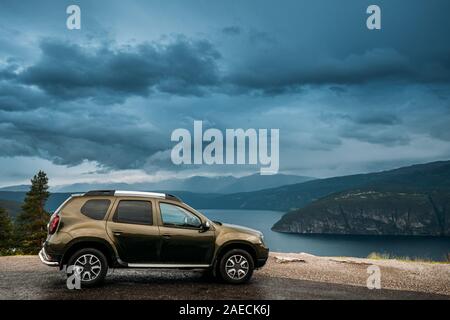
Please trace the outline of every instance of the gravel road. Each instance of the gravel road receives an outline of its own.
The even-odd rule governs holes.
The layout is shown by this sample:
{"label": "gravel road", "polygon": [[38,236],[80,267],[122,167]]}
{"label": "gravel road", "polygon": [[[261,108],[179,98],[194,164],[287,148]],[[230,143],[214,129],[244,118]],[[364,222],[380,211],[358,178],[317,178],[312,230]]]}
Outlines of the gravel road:
{"label": "gravel road", "polygon": [[[70,290],[66,288],[64,275],[55,269],[42,265],[37,256],[0,257],[0,299],[174,299],[450,299],[450,265],[405,263],[399,267],[392,262],[388,264],[384,261],[369,261],[365,259],[335,258],[316,257],[304,254],[282,254],[272,253],[268,263],[263,269],[256,271],[251,282],[245,285],[235,286],[215,282],[200,271],[173,271],[117,269],[110,271],[104,285],[93,289]],[[382,290],[369,290],[366,286],[368,262],[379,264],[382,272]],[[429,276],[432,280],[424,280],[424,274]],[[411,285],[410,280],[421,280]]]}

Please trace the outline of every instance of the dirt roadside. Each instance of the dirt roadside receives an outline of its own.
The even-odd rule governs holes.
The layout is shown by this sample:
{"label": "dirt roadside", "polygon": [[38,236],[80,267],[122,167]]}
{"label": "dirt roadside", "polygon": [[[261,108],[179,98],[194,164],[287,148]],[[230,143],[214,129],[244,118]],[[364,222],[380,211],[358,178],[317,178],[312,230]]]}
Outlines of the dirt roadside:
{"label": "dirt roadside", "polygon": [[376,265],[380,268],[381,276],[381,288],[388,289],[432,293],[437,294],[450,295],[450,264],[440,263],[416,262],[393,260],[381,260],[345,257],[320,257],[304,253],[272,253],[266,269],[264,268],[259,272],[264,275],[271,276],[331,283],[359,286],[366,286],[369,274],[367,268],[372,265]]}
{"label": "dirt roadside", "polygon": [[[450,264],[437,264],[417,262],[404,262],[392,260],[377,260],[329,257],[320,257],[304,254],[272,253],[265,268],[256,271],[252,280],[247,285],[235,286],[219,283],[205,276],[203,272],[195,271],[171,271],[132,269],[116,269],[110,271],[103,286],[95,289],[68,290],[65,284],[65,276],[55,268],[51,268],[42,264],[37,256],[24,256],[0,257],[0,299],[446,299],[450,299]],[[371,265],[380,266],[382,290],[369,290],[366,285],[368,275],[367,268]]]}

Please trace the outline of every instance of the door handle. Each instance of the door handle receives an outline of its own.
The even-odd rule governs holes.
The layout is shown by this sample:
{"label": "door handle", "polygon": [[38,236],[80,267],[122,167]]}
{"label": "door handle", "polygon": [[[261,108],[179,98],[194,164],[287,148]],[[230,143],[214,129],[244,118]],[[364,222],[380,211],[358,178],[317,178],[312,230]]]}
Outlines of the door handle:
{"label": "door handle", "polygon": [[166,234],[165,234],[161,236],[165,239],[169,239],[172,237],[170,235]]}
{"label": "door handle", "polygon": [[114,233],[113,231],[114,236],[121,236],[122,234],[122,232],[115,231]]}

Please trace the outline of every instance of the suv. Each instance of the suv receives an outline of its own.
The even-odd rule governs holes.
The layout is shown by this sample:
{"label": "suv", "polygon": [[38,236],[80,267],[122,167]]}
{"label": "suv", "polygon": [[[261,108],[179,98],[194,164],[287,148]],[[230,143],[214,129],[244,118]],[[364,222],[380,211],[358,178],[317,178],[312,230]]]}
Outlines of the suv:
{"label": "suv", "polygon": [[174,196],[161,193],[105,190],[107,191],[90,191],[84,194],[72,195],[54,212],[48,225],[48,236],[39,255],[42,262],[49,266],[56,266],[62,269],[70,265],[79,274],[81,285],[87,287],[97,285],[103,281],[109,268],[163,268],[186,269],[205,269],[211,271],[214,276],[219,276],[227,282],[234,284],[244,283],[250,279],[254,269],[262,267],[267,262],[269,250],[264,243],[262,233],[248,228],[212,221]]}

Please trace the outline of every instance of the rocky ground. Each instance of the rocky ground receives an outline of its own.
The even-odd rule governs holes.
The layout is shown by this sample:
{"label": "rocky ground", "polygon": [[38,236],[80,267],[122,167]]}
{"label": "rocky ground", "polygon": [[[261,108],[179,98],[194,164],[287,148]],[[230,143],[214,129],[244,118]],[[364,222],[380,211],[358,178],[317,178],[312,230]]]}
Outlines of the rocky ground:
{"label": "rocky ground", "polygon": [[[110,271],[103,287],[91,289],[67,290],[64,275],[55,269],[42,265],[37,256],[24,256],[0,257],[0,299],[450,299],[450,264],[440,264],[416,262],[405,262],[393,260],[377,260],[329,257],[320,257],[304,254],[272,253],[265,268],[256,271],[249,284],[236,286],[219,283],[198,271],[175,271],[116,269]],[[368,275],[367,268],[371,265],[379,266],[381,273],[381,289],[369,290],[366,285]]]}
{"label": "rocky ground", "polygon": [[386,260],[382,260],[342,257],[320,257],[302,253],[298,254],[294,253],[272,253],[267,268],[262,269],[260,273],[269,276],[282,277],[331,283],[361,286],[367,286],[368,271],[367,268],[372,265],[379,266],[381,273],[381,287],[386,289],[404,290],[448,295],[450,299],[450,264],[440,263],[401,261],[392,259]]}

